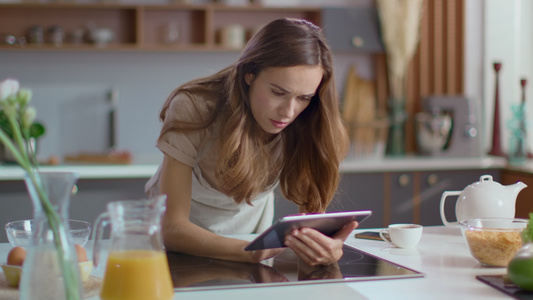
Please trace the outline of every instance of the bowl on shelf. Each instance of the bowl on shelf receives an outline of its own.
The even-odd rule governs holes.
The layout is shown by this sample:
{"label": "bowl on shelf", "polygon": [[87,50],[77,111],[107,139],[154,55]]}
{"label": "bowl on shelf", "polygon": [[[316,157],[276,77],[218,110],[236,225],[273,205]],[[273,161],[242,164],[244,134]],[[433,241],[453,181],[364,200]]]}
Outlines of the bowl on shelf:
{"label": "bowl on shelf", "polygon": [[[28,247],[31,243],[31,238],[32,230],[34,227],[34,220],[20,220],[16,221],[9,222],[5,225],[5,229],[7,236],[8,240],[13,247],[19,246],[25,248],[23,247]],[[90,235],[91,229],[91,223],[84,221],[70,219],[69,224],[71,237],[74,244],[78,244],[84,247],[87,242]]]}
{"label": "bowl on shelf", "polygon": [[491,267],[506,267],[515,254],[522,246],[521,232],[527,227],[528,221],[524,219],[494,218],[487,218],[483,219],[477,219],[463,220],[459,222],[461,226],[462,233],[471,254],[475,260],[484,266]]}

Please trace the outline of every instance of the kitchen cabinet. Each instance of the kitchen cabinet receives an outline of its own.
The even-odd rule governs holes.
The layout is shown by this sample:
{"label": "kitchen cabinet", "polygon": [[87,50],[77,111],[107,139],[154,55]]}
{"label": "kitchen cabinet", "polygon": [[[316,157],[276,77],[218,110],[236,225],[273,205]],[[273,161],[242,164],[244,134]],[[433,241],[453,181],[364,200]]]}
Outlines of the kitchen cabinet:
{"label": "kitchen cabinet", "polygon": [[[335,196],[327,210],[329,212],[352,210],[371,210],[374,214],[362,223],[360,228],[380,228],[392,223],[418,223],[426,226],[442,224],[440,216],[440,198],[444,191],[460,191],[470,184],[477,182],[482,175],[492,175],[494,180],[506,185],[521,180],[530,186],[519,193],[517,204],[517,216],[524,217],[532,210],[533,200],[530,190],[533,185],[533,175],[529,172],[519,172],[505,169],[502,174],[503,163],[490,158],[470,159],[457,158],[448,160],[441,158],[405,158],[368,162],[344,162],[341,166],[341,180]],[[144,198],[144,185],[148,179],[156,170],[158,165],[147,166],[65,166],[43,167],[43,170],[75,171],[80,173],[80,178],[77,183],[78,191],[72,198],[70,213],[71,218],[85,220],[93,223],[98,215],[105,210],[108,202],[118,200],[132,200]],[[0,224],[19,219],[32,218],[32,207],[19,167],[0,167]],[[297,206],[283,198],[277,187],[275,205],[275,219],[298,212]],[[455,221],[455,199],[451,196],[446,202],[446,215],[449,221]],[[0,242],[5,241],[5,232],[0,230]]]}
{"label": "kitchen cabinet", "polygon": [[324,25],[323,29],[332,50],[340,52],[358,52],[377,53],[384,52],[384,48],[381,37],[378,13],[376,6],[369,6],[367,7],[355,7],[345,8],[341,7],[329,8],[324,8],[322,12],[322,21]]}
{"label": "kitchen cabinet", "polygon": [[[108,202],[119,200],[136,200],[145,198],[144,187],[147,179],[143,178],[130,178],[126,179],[80,179],[76,184],[78,190],[76,194],[72,195],[69,213],[70,213],[70,218],[87,221],[94,225],[94,222],[100,213],[106,211],[106,206]],[[33,207],[23,180],[11,180],[7,181],[0,181],[0,222],[1,226],[10,221],[25,219],[31,219],[33,216]],[[0,232],[0,242],[7,242],[7,238],[3,228]]]}
{"label": "kitchen cabinet", "polygon": [[[296,7],[266,7],[256,4],[244,6],[228,6],[220,4],[192,5],[180,4],[153,5],[145,4],[141,5],[113,4],[37,3],[35,4],[0,4],[0,27],[3,34],[9,34],[18,37],[26,36],[28,44],[24,49],[39,50],[96,50],[199,51],[234,50],[223,45],[220,32],[227,26],[237,24],[245,29],[245,40],[249,38],[256,29],[272,20],[283,17],[302,18],[322,26],[333,51],[384,52],[381,40],[376,6],[368,6],[340,8]],[[91,22],[96,28],[110,28],[114,34],[113,42],[103,47],[93,44],[73,44],[71,37],[75,30],[86,27]],[[44,44],[40,45],[32,44],[27,32],[36,24],[44,30]],[[54,45],[50,42],[48,30],[56,26],[60,27],[65,34],[65,41],[61,46]],[[1,41],[0,49],[21,50],[20,45],[9,45]],[[169,42],[169,35],[174,35]]]}
{"label": "kitchen cabinet", "polygon": [[384,205],[382,199],[384,198],[383,179],[382,174],[378,173],[356,174],[358,173],[343,173],[341,179],[336,195],[329,206],[327,211],[331,212],[355,210],[370,210],[374,213],[361,224],[361,228],[371,228],[380,227],[383,222]]}
{"label": "kitchen cabinet", "polygon": [[[500,182],[501,176],[501,169],[468,169],[464,170],[426,171],[388,172],[343,173],[338,190],[327,211],[330,212],[352,210],[372,210],[372,216],[361,224],[361,228],[374,228],[385,227],[393,223],[417,223],[425,226],[442,225],[440,214],[440,199],[444,191],[461,191],[467,186],[478,181],[482,175],[492,175],[494,181]],[[296,206],[282,197],[279,188],[276,192],[276,206],[275,215],[276,219],[289,214],[296,214],[298,210]],[[445,210],[446,216],[449,221],[456,221],[455,214],[456,197],[449,197],[446,201]]]}
{"label": "kitchen cabinet", "polygon": [[414,223],[413,216],[417,207],[415,204],[415,197],[414,182],[415,172],[388,172],[384,174],[384,186],[383,188],[386,192],[384,199],[384,205],[386,208],[383,218],[384,222],[381,227],[385,227],[389,224],[396,223]]}
{"label": "kitchen cabinet", "polygon": [[[415,213],[413,217],[414,223],[419,223],[426,226],[431,225],[442,225],[440,214],[440,200],[443,192],[448,191],[461,191],[469,185],[480,180],[481,175],[491,175],[494,181],[500,182],[501,178],[501,170],[497,169],[486,169],[482,170],[464,170],[456,171],[420,172],[416,174],[418,182],[418,187],[416,192],[418,199],[414,200],[419,204],[419,208],[415,209]],[[455,206],[457,198],[450,196],[446,198],[445,207],[445,213],[448,221],[456,221],[455,214]]]}
{"label": "kitchen cabinet", "polygon": [[[18,37],[27,36],[29,29],[38,24],[44,31],[44,43],[40,45],[32,44],[29,39],[25,48],[0,42],[0,50],[66,50],[70,51],[87,50],[176,51],[204,51],[231,50],[221,44],[220,31],[228,25],[237,24],[245,29],[245,40],[256,29],[274,19],[284,17],[303,18],[320,25],[320,9],[303,7],[265,7],[253,4],[245,6],[227,6],[219,4],[193,5],[179,4],[152,5],[104,4],[42,3],[40,4],[0,4],[0,27],[2,34],[9,34]],[[91,21],[96,28],[108,28],[113,31],[114,37],[111,43],[100,47],[93,44],[73,44],[70,39],[72,33],[79,28],[86,28]],[[65,34],[65,43],[59,46],[53,45],[48,38],[48,30],[55,26],[60,27]],[[168,43],[166,36],[169,34],[169,30],[174,30],[173,35],[177,35],[176,43]]]}
{"label": "kitchen cabinet", "polygon": [[520,218],[524,218],[529,219],[529,213],[533,212],[533,173],[519,170],[502,170],[502,184],[506,185],[513,184],[519,181],[524,182],[528,187],[524,189],[518,194],[516,202],[516,208],[515,217]]}
{"label": "kitchen cabinet", "polygon": [[[337,192],[327,209],[327,212],[352,211],[355,210],[370,210],[374,213],[361,224],[360,228],[372,228],[381,227],[383,223],[383,177],[381,173],[360,174],[352,173],[343,173],[341,179]],[[298,213],[298,207],[293,203],[285,199],[282,195],[278,186],[275,192],[275,220],[284,216]]]}
{"label": "kitchen cabinet", "polygon": [[[393,223],[417,223],[425,226],[438,225],[442,225],[440,214],[440,199],[444,191],[460,191],[470,184],[479,181],[480,176],[485,175],[492,175],[495,181],[500,181],[500,169],[485,169],[479,170],[474,170],[432,171],[408,172],[401,172],[385,173],[386,193],[385,205],[388,209],[384,217],[383,227]],[[446,201],[445,211],[448,221],[455,221],[455,208],[456,198],[450,196]]]}
{"label": "kitchen cabinet", "polygon": [[[470,184],[477,182],[482,175],[492,175],[494,180],[499,182],[501,177],[501,169],[473,169],[469,170],[423,171],[393,172],[343,173],[338,190],[327,211],[330,212],[352,210],[372,210],[372,216],[361,224],[361,228],[374,228],[385,227],[393,223],[417,223],[425,226],[442,225],[440,214],[440,199],[444,191],[460,191]],[[297,213],[298,210],[296,206],[282,197],[279,188],[276,192],[276,204],[275,219],[279,218],[285,215]],[[446,201],[445,212],[449,221],[455,221],[455,208],[456,198],[450,196]]]}

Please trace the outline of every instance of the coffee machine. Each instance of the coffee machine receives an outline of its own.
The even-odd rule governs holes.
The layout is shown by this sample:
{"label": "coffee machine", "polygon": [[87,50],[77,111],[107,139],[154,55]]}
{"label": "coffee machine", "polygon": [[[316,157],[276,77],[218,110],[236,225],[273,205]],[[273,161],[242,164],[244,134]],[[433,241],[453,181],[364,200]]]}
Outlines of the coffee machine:
{"label": "coffee machine", "polygon": [[424,99],[422,105],[425,112],[417,114],[417,140],[419,149],[423,154],[435,156],[441,156],[468,157],[480,155],[480,142],[481,134],[479,131],[479,120],[474,112],[475,110],[471,102],[465,96],[431,96]]}

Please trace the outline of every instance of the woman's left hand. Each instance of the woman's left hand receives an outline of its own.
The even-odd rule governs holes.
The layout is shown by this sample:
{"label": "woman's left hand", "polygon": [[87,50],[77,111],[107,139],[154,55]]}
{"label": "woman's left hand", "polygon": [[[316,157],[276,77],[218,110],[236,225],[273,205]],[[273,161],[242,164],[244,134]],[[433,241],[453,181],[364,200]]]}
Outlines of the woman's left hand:
{"label": "woman's left hand", "polygon": [[342,246],[351,233],[359,224],[355,221],[354,221],[347,224],[338,232],[333,237],[329,237],[324,235],[318,231],[311,228],[303,228],[298,230],[294,230],[285,236],[285,244],[297,254],[297,256],[307,264],[312,266],[317,265],[325,265],[335,263],[342,257],[343,253]]}

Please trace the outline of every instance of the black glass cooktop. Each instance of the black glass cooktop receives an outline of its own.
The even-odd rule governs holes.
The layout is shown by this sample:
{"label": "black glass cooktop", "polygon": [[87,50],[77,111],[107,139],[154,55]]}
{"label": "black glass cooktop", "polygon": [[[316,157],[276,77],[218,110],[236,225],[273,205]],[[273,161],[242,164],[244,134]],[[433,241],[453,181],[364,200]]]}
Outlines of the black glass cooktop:
{"label": "black glass cooktop", "polygon": [[175,291],[180,291],[242,288],[319,283],[358,281],[424,277],[424,274],[388,261],[347,245],[344,245],[344,256],[335,264],[312,267],[299,260],[292,250],[288,249],[274,258],[257,264],[234,262],[194,256],[171,252],[167,252],[170,270]]}

